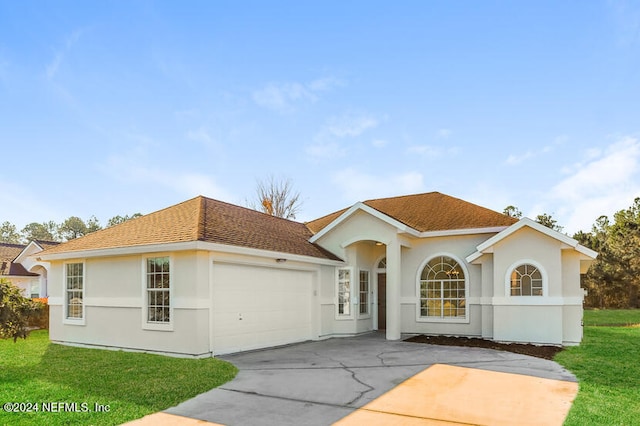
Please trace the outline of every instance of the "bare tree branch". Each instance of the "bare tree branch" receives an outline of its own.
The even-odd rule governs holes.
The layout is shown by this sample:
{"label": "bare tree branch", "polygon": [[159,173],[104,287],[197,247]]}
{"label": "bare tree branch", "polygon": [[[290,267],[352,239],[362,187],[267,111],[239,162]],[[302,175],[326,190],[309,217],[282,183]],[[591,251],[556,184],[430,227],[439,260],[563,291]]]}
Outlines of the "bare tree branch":
{"label": "bare tree branch", "polygon": [[251,208],[260,211],[270,215],[288,219],[294,219],[299,212],[302,204],[300,197],[300,193],[294,190],[290,179],[277,179],[272,175],[266,179],[257,181],[256,190],[256,200],[246,204]]}

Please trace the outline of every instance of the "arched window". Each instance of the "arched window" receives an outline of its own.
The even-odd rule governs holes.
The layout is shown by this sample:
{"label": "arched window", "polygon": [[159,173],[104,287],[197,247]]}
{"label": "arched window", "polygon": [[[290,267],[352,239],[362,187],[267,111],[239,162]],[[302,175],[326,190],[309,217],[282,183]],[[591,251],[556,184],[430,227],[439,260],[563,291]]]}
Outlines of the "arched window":
{"label": "arched window", "polygon": [[466,282],[465,273],[459,262],[449,256],[441,255],[433,258],[427,262],[421,273],[419,282],[420,292],[420,317],[427,318],[466,318]]}
{"label": "arched window", "polygon": [[510,276],[510,296],[543,296],[543,277],[539,268],[530,264],[522,264],[512,269]]}
{"label": "arched window", "polygon": [[387,265],[387,261],[386,257],[384,257],[378,262],[377,267],[379,269],[386,269]]}

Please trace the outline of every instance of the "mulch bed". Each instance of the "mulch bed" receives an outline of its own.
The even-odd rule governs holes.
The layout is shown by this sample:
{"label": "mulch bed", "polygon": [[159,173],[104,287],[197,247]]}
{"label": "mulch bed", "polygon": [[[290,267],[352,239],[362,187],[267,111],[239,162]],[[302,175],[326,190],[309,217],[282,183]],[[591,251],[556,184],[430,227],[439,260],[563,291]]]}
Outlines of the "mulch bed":
{"label": "mulch bed", "polygon": [[545,359],[552,360],[556,353],[560,352],[563,348],[558,346],[526,344],[518,343],[500,343],[478,338],[457,337],[445,336],[436,336],[419,335],[404,340],[409,342],[451,346],[456,346],[475,347],[507,351],[519,354],[527,355]]}

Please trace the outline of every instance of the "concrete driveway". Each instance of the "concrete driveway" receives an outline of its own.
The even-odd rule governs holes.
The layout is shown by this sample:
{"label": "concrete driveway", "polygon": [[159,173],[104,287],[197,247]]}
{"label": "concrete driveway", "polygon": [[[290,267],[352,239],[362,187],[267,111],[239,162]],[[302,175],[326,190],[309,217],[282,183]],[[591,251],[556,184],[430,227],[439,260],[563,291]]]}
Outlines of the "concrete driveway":
{"label": "concrete driveway", "polygon": [[[539,378],[576,382],[575,377],[555,362],[507,352],[476,348],[439,346],[386,340],[381,332],[350,338],[337,338],[221,357],[239,367],[239,373],[234,380],[165,411],[170,414],[229,425],[329,425],[345,417],[376,399],[425,369],[436,364],[531,376]],[[457,393],[455,404],[465,405],[463,387],[461,396]],[[438,386],[443,386],[441,378]],[[545,408],[537,406],[537,410]]]}

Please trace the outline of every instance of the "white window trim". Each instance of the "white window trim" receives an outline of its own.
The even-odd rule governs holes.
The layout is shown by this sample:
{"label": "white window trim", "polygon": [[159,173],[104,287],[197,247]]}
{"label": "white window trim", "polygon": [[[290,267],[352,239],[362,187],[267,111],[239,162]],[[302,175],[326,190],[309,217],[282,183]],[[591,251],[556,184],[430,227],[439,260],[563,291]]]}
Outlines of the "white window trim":
{"label": "white window trim", "polygon": [[[79,260],[69,261],[63,263],[63,304],[63,324],[83,326],[86,324],[86,297],[87,275],[86,263],[84,259]],[[82,264],[83,275],[82,288],[82,318],[68,318],[67,284],[67,264]]]}
{"label": "white window trim", "polygon": [[386,260],[386,253],[377,258],[373,265],[373,270],[377,271],[375,272],[377,273],[386,272],[387,270],[387,268],[380,268],[378,267],[380,263],[383,259]]}
{"label": "white window trim", "polygon": [[[514,300],[539,299],[544,299],[549,298],[548,277],[546,269],[538,262],[532,259],[520,259],[510,265],[506,272],[504,281],[505,287],[505,297]],[[532,296],[528,295],[514,296],[511,295],[511,274],[514,269],[525,264],[529,264],[535,266],[540,271],[542,278],[542,289],[543,293],[542,296]],[[528,302],[523,304],[529,304]]]}
{"label": "white window trim", "polygon": [[[164,253],[152,253],[148,255],[142,256],[141,260],[142,280],[142,318],[142,329],[156,331],[174,331],[174,298],[174,258],[170,254]],[[152,323],[147,321],[148,309],[147,276],[147,260],[153,258],[160,258],[163,257],[169,257],[169,286],[170,302],[169,307],[170,317],[170,321],[166,323]]]}
{"label": "white window trim", "polygon": [[[459,256],[446,252],[440,252],[427,257],[420,265],[417,271],[416,278],[416,297],[417,301],[415,305],[416,307],[416,321],[423,323],[470,323],[469,306],[470,278],[468,269],[466,263]],[[449,257],[458,263],[462,269],[465,276],[465,317],[446,317],[448,318],[425,317],[421,316],[421,279],[422,271],[431,260],[440,256]]]}
{"label": "white window trim", "polygon": [[[372,302],[372,285],[371,270],[362,268],[358,270],[358,296],[357,313],[359,319],[366,319],[371,317],[372,305],[371,300]],[[367,313],[360,313],[361,298],[360,281],[360,272],[367,272],[368,276],[367,301]]]}
{"label": "white window trim", "polygon": [[[353,293],[354,293],[354,267],[340,267],[336,268],[335,277],[335,320],[350,320],[354,319],[354,302],[355,298]],[[339,314],[339,273],[343,270],[349,271],[350,283],[349,314]]]}

